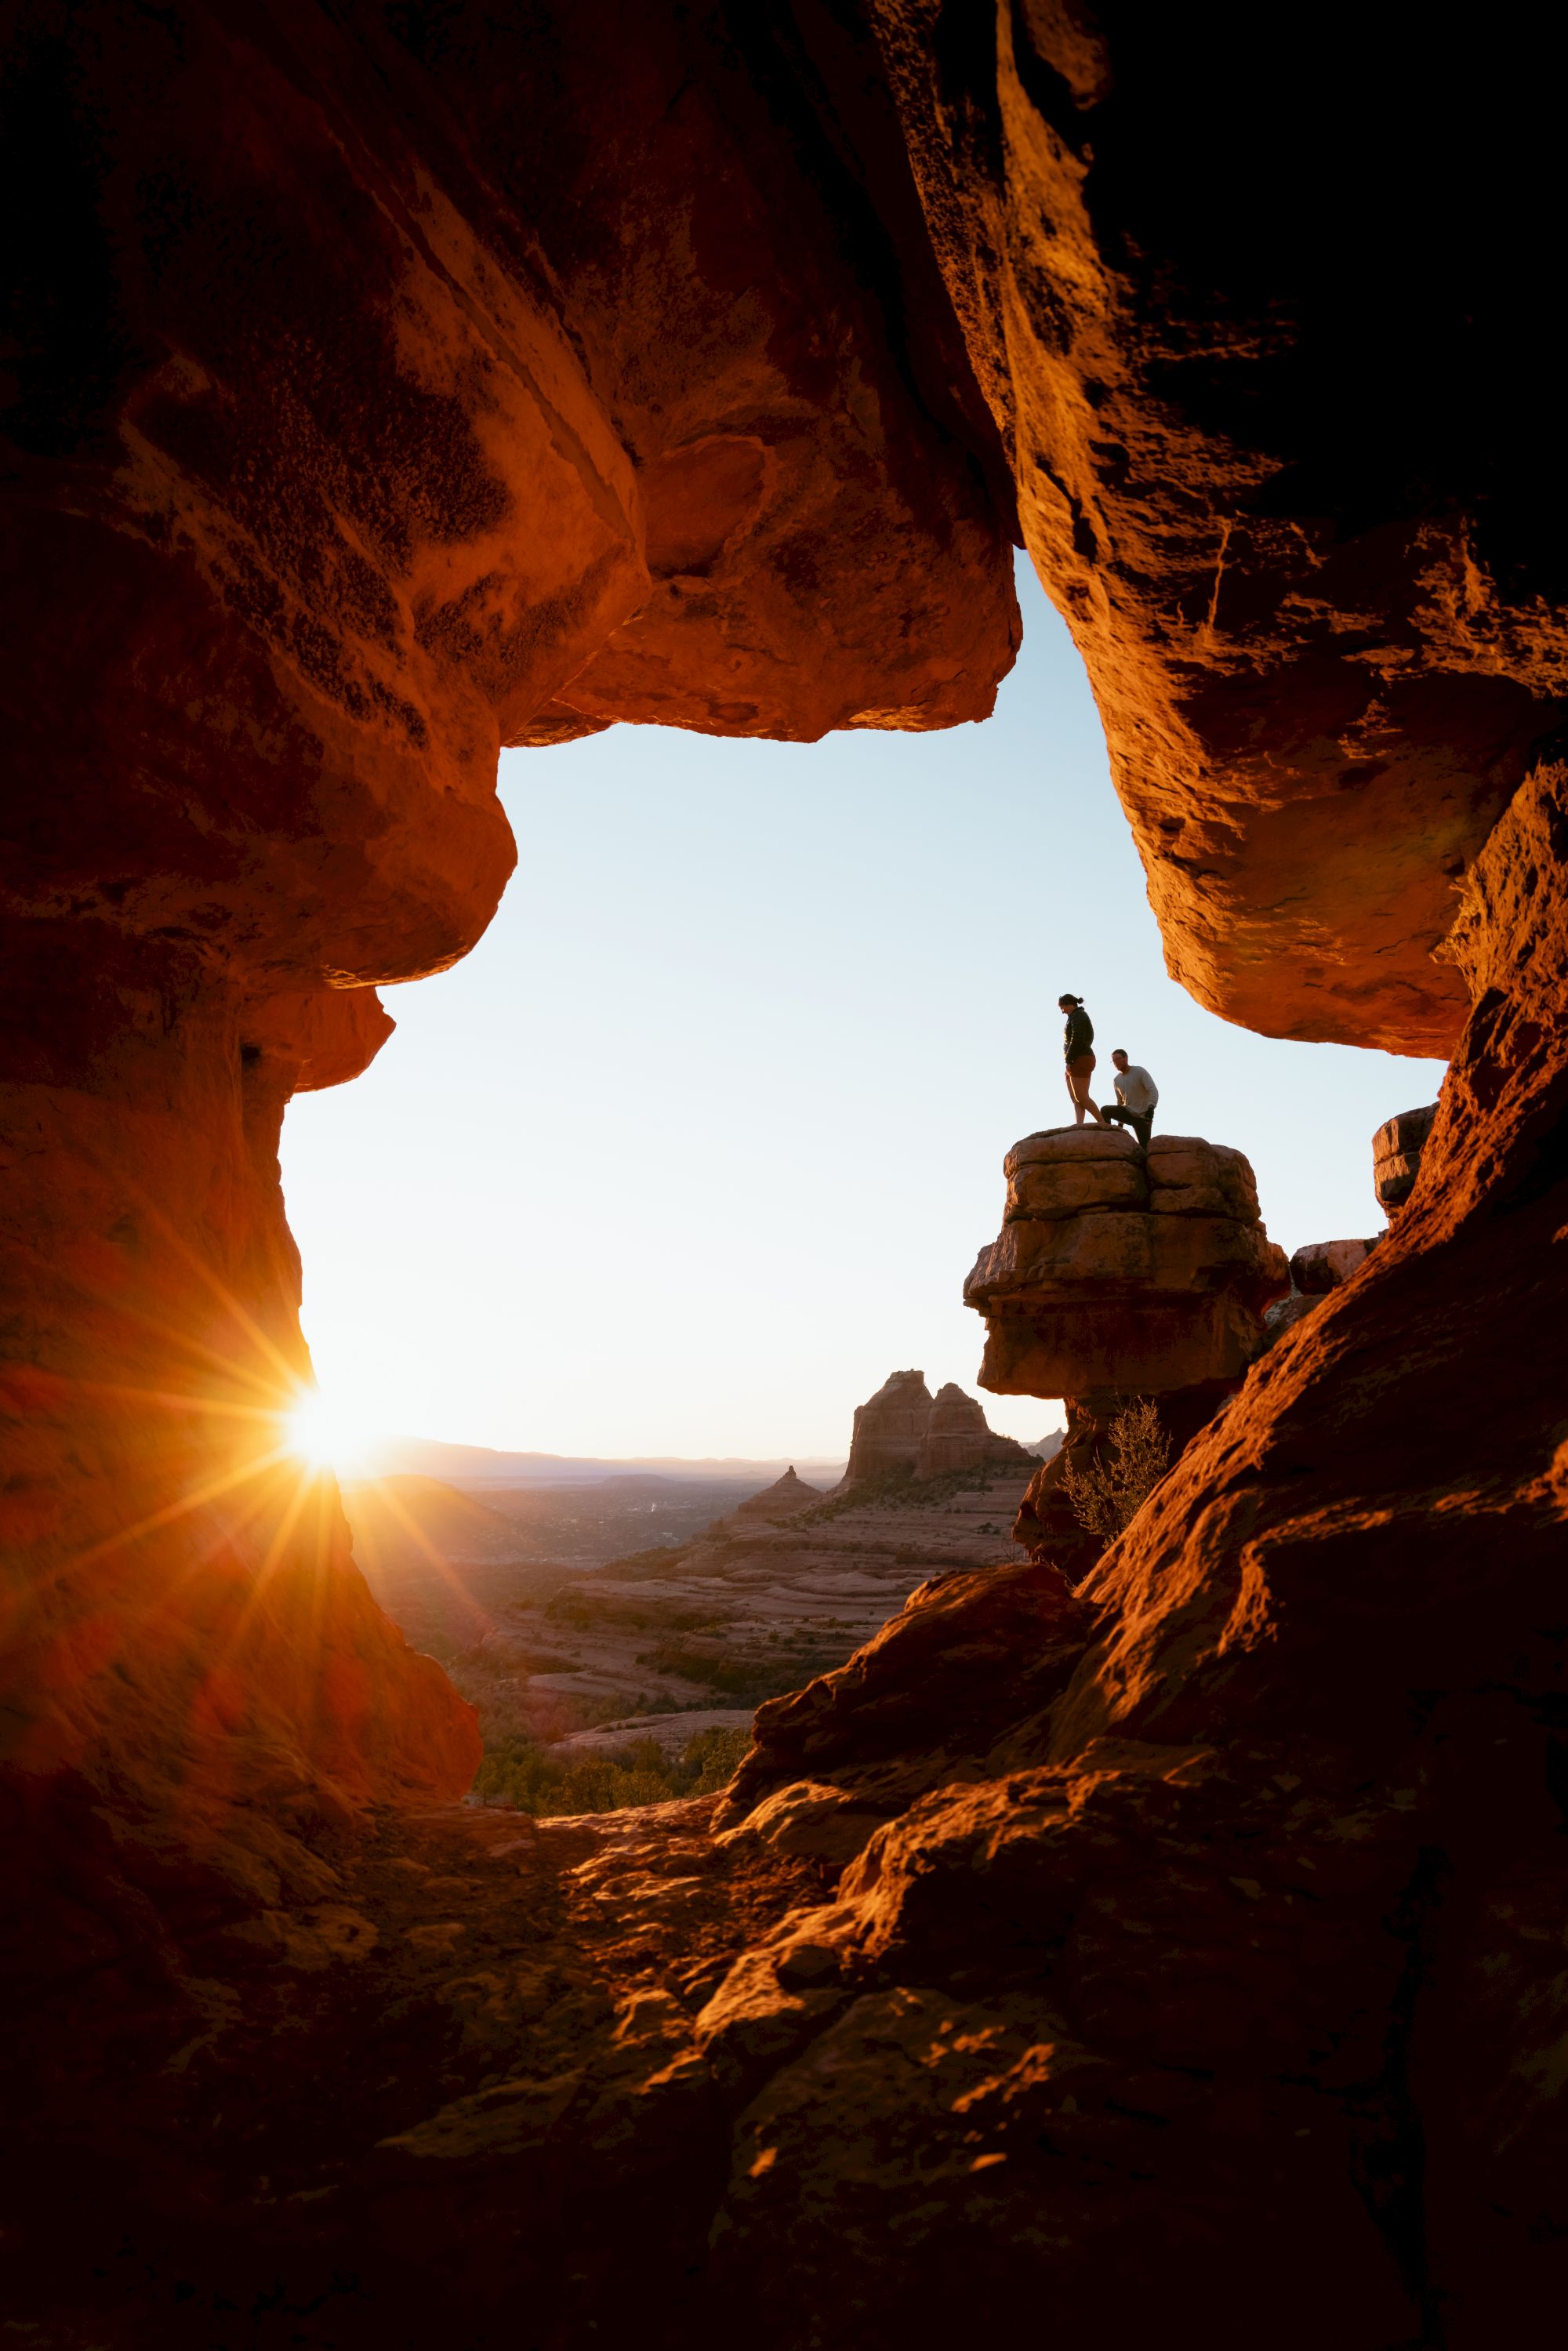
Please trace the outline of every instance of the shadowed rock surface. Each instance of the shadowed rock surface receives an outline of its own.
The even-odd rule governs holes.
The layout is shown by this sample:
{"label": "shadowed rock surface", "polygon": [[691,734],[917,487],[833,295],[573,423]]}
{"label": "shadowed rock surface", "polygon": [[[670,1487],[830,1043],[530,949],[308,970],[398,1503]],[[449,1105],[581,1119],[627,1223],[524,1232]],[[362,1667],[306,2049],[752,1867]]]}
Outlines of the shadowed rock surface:
{"label": "shadowed rock surface", "polygon": [[[1495,11],[1479,36],[1391,13],[878,0],[737,10],[280,5],[23,11],[6,29],[8,785],[5,831],[5,1459],[7,2315],[46,2341],[120,2350],[587,2340],[868,2351],[1023,2326],[1127,2346],[1180,2329],[1224,2348],[1469,2351],[1533,2336],[1564,2298],[1563,1566],[1568,1527],[1568,787],[1561,745],[1568,625],[1553,266],[1562,240],[1560,28],[1538,11]],[[264,1465],[305,1357],[275,1143],[288,1091],[351,1077],[387,1032],[370,989],[444,967],[479,936],[511,864],[495,754],[627,717],[790,737],[981,716],[1014,645],[1007,555],[1014,496],[1029,551],[1085,655],[1172,969],[1202,1002],[1264,1032],[1453,1055],[1439,1104],[1378,1250],[1257,1363],[1075,1593],[1033,1562],[941,1583],[758,1747],[779,1769],[711,1802],[534,1830],[453,1807],[476,1751],[469,1712],[370,1601],[334,1497]],[[1092,1225],[1147,1233],[1150,1259],[1219,1214],[1065,1198],[1006,1230]],[[1028,929],[1028,887],[1000,878],[998,938]]]}
{"label": "shadowed rock surface", "polygon": [[837,1492],[847,1493],[856,1488],[880,1483],[897,1473],[914,1471],[934,1404],[922,1373],[912,1370],[893,1373],[872,1398],[855,1409],[849,1461]]}
{"label": "shadowed rock surface", "polygon": [[920,1371],[894,1372],[874,1396],[855,1409],[849,1461],[836,1494],[845,1496],[906,1476],[921,1482],[988,1467],[1028,1468],[1032,1457],[1023,1446],[989,1429],[982,1406],[954,1382],[946,1384],[933,1399]]}
{"label": "shadowed rock surface", "polygon": [[1027,1468],[1032,1458],[1025,1447],[989,1429],[982,1405],[955,1383],[946,1383],[935,1396],[915,1462],[915,1477],[917,1483],[992,1464],[1012,1468]]}
{"label": "shadowed rock surface", "polygon": [[1396,1114],[1377,1130],[1373,1141],[1375,1186],[1378,1202],[1392,1220],[1411,1195],[1419,1171],[1422,1155],[1440,1106],[1433,1104]]}

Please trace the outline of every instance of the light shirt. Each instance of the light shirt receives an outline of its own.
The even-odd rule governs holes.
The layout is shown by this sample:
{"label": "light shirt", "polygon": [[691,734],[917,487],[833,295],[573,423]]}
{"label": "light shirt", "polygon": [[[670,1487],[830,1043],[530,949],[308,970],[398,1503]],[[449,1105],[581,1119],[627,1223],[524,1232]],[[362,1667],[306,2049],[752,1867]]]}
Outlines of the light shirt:
{"label": "light shirt", "polygon": [[1130,1064],[1127,1071],[1114,1073],[1114,1092],[1119,1102],[1131,1111],[1141,1113],[1152,1112],[1158,1103],[1158,1090],[1147,1071],[1140,1066]]}

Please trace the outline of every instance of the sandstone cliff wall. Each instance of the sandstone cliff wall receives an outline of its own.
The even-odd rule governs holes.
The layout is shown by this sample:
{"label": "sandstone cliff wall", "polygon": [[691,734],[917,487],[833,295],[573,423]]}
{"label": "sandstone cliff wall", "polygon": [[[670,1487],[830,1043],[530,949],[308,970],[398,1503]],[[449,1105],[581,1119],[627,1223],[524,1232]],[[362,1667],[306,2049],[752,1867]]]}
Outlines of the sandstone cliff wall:
{"label": "sandstone cliff wall", "polygon": [[16,1755],[158,1779],[187,1754],[197,1690],[228,1739],[223,1768],[175,1774],[266,1796],[280,1771],[323,1769],[361,1795],[461,1787],[475,1753],[464,1715],[369,1603],[329,1496],[303,1506],[261,1468],[306,1363],[272,1141],[287,1085],[350,1076],[385,1032],[366,985],[440,970],[483,932],[514,858],[494,784],[500,743],[549,743],[622,717],[810,739],[838,725],[919,727],[984,716],[1017,642],[1008,549],[985,476],[1001,477],[956,338],[901,318],[900,270],[861,190],[791,93],[749,71],[720,10],[335,11],[292,0],[260,16],[194,0],[170,12],[26,11],[5,35],[6,154],[17,265],[7,399],[5,947],[7,1127],[23,1175],[5,1210],[12,1302],[5,1340],[28,1413],[5,1441],[4,1488],[20,1516],[4,1670],[26,1726]]}

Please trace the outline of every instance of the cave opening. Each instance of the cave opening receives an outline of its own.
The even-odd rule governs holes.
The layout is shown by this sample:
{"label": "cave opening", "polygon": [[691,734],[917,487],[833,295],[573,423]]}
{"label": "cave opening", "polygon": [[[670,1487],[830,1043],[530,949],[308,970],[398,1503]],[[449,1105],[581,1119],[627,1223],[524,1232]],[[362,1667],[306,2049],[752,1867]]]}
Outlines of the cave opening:
{"label": "cave opening", "polygon": [[[1556,28],[1508,11],[1473,42],[1220,8],[1178,35],[1119,0],[533,8],[187,1],[21,12],[3,36],[16,271],[5,310],[6,686],[0,1331],[6,2313],[43,2340],[143,2351],[589,2341],[880,2351],[1019,2323],[1131,2346],[1174,2320],[1218,2346],[1475,2346],[1531,2332],[1563,2293],[1561,1729],[1568,1442],[1563,643],[1549,285],[1559,229]],[[849,1438],[846,1492],[785,1472],[786,1518],[692,1531],[652,1491],[597,1625],[654,1686],[747,1701],[749,1743],[597,1812],[464,1796],[488,1764],[473,1706],[369,1590],[331,1474],[301,1322],[300,1238],[324,1396],[379,1430],[664,1458],[695,1445]],[[1065,1118],[1045,1007],[1071,988],[1192,1113],[1138,1140]],[[756,1697],[713,1631],[714,1564],[759,1543],[820,1579]],[[515,1680],[559,1685],[585,1611],[572,1578],[545,1591]],[[1110,1477],[1129,1395],[1149,1391],[1170,1465],[1135,1493]],[[1312,1172],[1376,1130],[1365,1216],[1318,1218]],[[1002,1531],[996,1496],[1058,1393],[1070,1426]],[[998,1429],[948,1375],[981,1320]],[[427,1578],[481,1543],[485,1501],[460,1493]],[[1116,1510],[1091,1532],[1067,1504],[1097,1463]],[[928,1541],[934,1494],[969,1551]],[[653,1601],[674,1548],[692,1589]]]}

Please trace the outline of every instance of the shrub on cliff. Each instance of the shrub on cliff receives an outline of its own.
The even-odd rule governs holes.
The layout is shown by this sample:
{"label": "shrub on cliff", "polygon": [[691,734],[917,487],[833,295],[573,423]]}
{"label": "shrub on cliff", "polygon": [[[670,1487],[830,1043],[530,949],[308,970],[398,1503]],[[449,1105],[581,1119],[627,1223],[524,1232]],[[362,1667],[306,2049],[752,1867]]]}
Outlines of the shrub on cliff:
{"label": "shrub on cliff", "polygon": [[1139,1397],[1111,1421],[1106,1450],[1095,1454],[1082,1469],[1069,1460],[1063,1471],[1062,1488],[1080,1524],[1108,1544],[1121,1533],[1169,1468],[1170,1441],[1161,1425],[1156,1406],[1151,1399]]}

